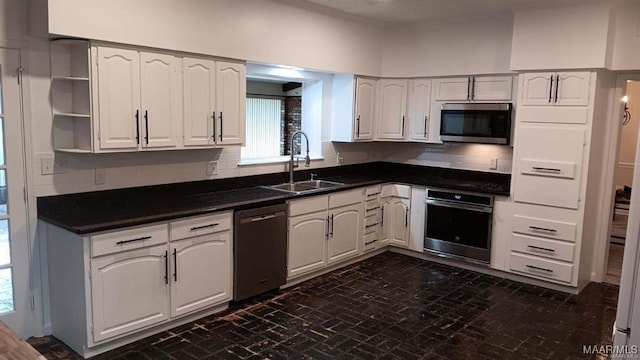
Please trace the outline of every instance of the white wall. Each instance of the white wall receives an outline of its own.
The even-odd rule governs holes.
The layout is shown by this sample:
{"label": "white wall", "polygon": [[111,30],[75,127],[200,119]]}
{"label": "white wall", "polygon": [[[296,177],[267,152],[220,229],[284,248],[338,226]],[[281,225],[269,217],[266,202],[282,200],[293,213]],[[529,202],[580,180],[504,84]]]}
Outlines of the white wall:
{"label": "white wall", "polygon": [[604,68],[607,64],[607,46],[611,5],[609,2],[601,2],[585,1],[586,5],[576,5],[561,7],[523,9],[515,11],[511,55],[511,70],[569,69],[578,68]]}
{"label": "white wall", "polygon": [[25,39],[27,32],[28,25],[27,16],[27,1],[15,0],[0,0],[0,46],[13,46],[15,41],[20,41]]}
{"label": "white wall", "polygon": [[632,185],[635,160],[638,138],[638,134],[640,130],[640,81],[627,82],[627,94],[629,98],[628,105],[631,116],[631,121],[626,125],[621,127],[621,131],[616,168],[614,178],[614,183],[616,187],[621,187],[625,185],[630,186]]}
{"label": "white wall", "polygon": [[376,26],[342,19],[267,0],[135,0],[49,0],[49,31],[54,34],[214,55],[274,64],[294,65],[307,68],[377,75],[380,71],[380,51],[379,40],[382,29]]}
{"label": "white wall", "polygon": [[418,23],[386,29],[383,37],[382,50],[382,75],[391,77],[434,76],[475,74],[489,74],[509,72],[509,60],[511,56],[511,37],[514,19],[510,16],[504,16],[484,18],[480,20],[463,19],[451,22],[439,23]]}
{"label": "white wall", "polygon": [[613,27],[615,31],[613,42],[613,49],[611,69],[616,70],[635,70],[640,69],[640,2],[630,2],[618,3],[613,8]]}

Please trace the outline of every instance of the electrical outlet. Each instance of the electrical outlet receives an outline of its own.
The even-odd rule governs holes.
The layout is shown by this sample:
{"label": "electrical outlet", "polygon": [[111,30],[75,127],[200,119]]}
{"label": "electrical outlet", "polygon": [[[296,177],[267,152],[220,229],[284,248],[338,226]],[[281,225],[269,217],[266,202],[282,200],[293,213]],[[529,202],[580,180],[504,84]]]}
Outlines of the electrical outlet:
{"label": "electrical outlet", "polygon": [[339,165],[340,164],[344,162],[344,158],[340,152],[337,152],[336,157],[336,161]]}
{"label": "electrical outlet", "polygon": [[57,157],[51,156],[41,157],[41,171],[42,175],[48,175],[66,172],[66,158],[61,156]]}
{"label": "electrical outlet", "polygon": [[498,159],[490,159],[490,164],[489,169],[492,170],[497,170],[497,167]]}
{"label": "electrical outlet", "polygon": [[106,178],[105,169],[95,169],[95,185],[101,185],[105,184],[106,180]]}
{"label": "electrical outlet", "polygon": [[208,176],[215,175],[219,174],[218,173],[218,161],[209,161],[207,164],[207,166],[206,171]]}

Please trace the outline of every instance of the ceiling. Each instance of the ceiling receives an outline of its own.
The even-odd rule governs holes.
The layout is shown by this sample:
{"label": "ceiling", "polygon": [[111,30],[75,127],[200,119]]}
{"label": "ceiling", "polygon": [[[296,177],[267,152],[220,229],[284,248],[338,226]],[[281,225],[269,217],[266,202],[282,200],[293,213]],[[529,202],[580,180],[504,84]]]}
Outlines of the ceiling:
{"label": "ceiling", "polygon": [[479,17],[498,14],[510,13],[514,8],[530,6],[543,6],[576,3],[584,3],[589,0],[295,0],[290,2],[296,2],[300,5],[304,5],[331,10],[377,22],[393,24],[398,23],[406,23],[419,21],[469,17]]}

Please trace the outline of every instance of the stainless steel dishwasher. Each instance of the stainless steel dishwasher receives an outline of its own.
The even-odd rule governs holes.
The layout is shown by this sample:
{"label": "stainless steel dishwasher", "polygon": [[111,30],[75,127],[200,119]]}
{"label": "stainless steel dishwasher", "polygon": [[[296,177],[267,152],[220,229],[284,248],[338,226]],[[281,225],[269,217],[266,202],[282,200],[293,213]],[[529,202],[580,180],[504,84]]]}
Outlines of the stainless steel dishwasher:
{"label": "stainless steel dishwasher", "polygon": [[234,301],[242,300],[277,288],[286,283],[287,239],[287,204],[280,204],[235,212],[234,251]]}

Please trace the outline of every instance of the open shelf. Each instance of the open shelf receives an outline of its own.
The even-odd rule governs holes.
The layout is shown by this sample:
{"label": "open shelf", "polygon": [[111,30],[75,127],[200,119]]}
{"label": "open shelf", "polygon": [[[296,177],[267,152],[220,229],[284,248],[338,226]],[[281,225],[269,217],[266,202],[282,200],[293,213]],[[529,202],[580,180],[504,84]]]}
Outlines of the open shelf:
{"label": "open shelf", "polygon": [[50,46],[51,72],[51,99],[53,119],[52,127],[53,147],[55,151],[78,153],[89,153],[93,151],[92,141],[93,137],[92,126],[91,86],[90,69],[90,45],[88,41],[71,39],[51,40]]}

